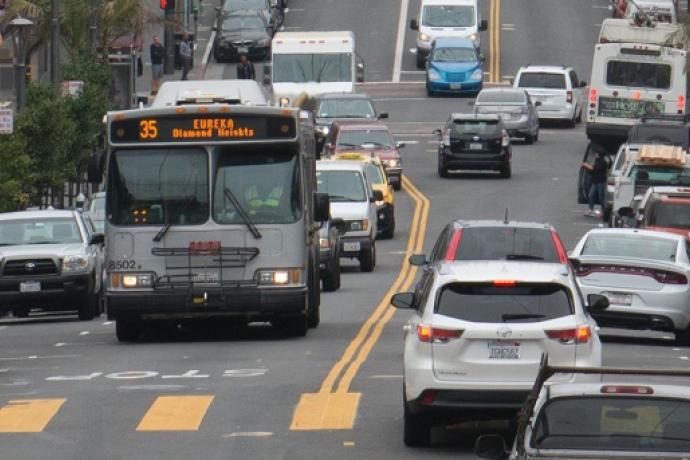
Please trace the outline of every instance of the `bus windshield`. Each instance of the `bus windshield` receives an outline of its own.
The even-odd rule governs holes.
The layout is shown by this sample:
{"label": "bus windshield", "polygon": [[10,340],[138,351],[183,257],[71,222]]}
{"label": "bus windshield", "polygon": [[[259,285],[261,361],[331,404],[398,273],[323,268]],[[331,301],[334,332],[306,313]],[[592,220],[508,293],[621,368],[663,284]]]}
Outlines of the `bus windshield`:
{"label": "bus windshield", "polygon": [[273,79],[274,83],[289,82],[297,83],[310,82],[347,82],[352,81],[352,53],[326,53],[322,54],[273,54]]}
{"label": "bus windshield", "polygon": [[[217,167],[215,171],[214,188],[213,219],[219,224],[245,224],[242,214],[247,215],[252,224],[284,224],[297,222],[301,217],[298,153],[288,151],[231,147],[217,147]],[[238,210],[233,202],[234,200],[242,209]]]}
{"label": "bus windshield", "polygon": [[200,148],[176,148],[171,149],[136,149],[115,151],[111,156],[109,171],[109,190],[107,195],[109,219],[114,225],[198,225],[207,221],[209,212],[208,179],[208,161],[206,152]]}

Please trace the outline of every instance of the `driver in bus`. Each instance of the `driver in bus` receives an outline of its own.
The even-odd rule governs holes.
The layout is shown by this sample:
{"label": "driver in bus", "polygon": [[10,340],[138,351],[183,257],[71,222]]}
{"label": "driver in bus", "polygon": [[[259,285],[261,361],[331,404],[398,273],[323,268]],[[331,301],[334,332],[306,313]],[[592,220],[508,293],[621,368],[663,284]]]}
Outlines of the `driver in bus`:
{"label": "driver in bus", "polygon": [[283,193],[283,187],[257,181],[249,186],[245,191],[244,195],[249,207],[250,214],[253,214],[262,209],[270,209],[275,210],[279,207],[281,198]]}

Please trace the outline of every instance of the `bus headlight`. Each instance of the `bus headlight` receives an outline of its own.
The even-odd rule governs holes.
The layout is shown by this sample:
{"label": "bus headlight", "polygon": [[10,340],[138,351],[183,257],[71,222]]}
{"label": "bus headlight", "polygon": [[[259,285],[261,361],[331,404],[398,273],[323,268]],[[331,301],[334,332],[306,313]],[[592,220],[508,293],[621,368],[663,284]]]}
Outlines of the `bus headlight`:
{"label": "bus headlight", "polygon": [[121,287],[130,289],[133,288],[151,288],[153,285],[153,281],[154,275],[151,273],[111,273],[111,285],[116,288],[121,286]]}
{"label": "bus headlight", "polygon": [[87,270],[89,267],[89,261],[88,257],[84,256],[68,256],[63,259],[62,266],[62,272],[78,272]]}
{"label": "bus headlight", "polygon": [[257,278],[260,285],[277,285],[281,286],[296,285],[301,285],[302,275],[302,269],[272,269],[268,270],[264,269],[257,272]]}

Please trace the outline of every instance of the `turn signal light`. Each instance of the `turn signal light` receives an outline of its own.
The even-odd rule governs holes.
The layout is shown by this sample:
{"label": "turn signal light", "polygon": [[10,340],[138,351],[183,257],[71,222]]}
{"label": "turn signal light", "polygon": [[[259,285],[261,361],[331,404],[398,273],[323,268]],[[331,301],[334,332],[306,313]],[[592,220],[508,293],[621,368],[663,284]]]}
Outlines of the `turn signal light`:
{"label": "turn signal light", "polygon": [[454,339],[460,338],[464,330],[450,329],[436,328],[426,324],[418,324],[417,329],[417,337],[420,342],[431,343],[446,343]]}
{"label": "turn signal light", "polygon": [[579,326],[579,327],[572,329],[545,331],[548,337],[551,339],[557,340],[564,344],[571,344],[584,343],[588,342],[592,335],[591,328],[588,326]]}

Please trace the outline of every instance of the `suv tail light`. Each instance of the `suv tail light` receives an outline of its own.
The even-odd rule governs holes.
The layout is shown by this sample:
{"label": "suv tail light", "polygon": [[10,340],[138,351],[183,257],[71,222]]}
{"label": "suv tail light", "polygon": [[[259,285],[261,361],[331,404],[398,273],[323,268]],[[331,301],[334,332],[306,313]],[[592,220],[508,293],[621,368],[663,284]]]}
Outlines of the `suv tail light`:
{"label": "suv tail light", "polygon": [[551,232],[551,236],[558,255],[559,257],[560,263],[564,264],[568,264],[568,259],[567,252],[559,236],[554,229]]}
{"label": "suv tail light", "polygon": [[420,342],[431,343],[446,343],[450,341],[461,337],[463,330],[438,328],[427,324],[418,324],[417,329],[417,337]]}
{"label": "suv tail light", "polygon": [[598,95],[598,91],[594,88],[590,88],[590,90],[589,99],[590,103],[595,104],[597,101]]}
{"label": "suv tail light", "polygon": [[683,95],[679,95],[677,99],[677,108],[680,114],[685,108],[685,96]]}
{"label": "suv tail light", "polygon": [[571,91],[567,91],[566,102],[568,103],[572,103],[573,101],[573,92]]}
{"label": "suv tail light", "polygon": [[444,260],[447,261],[454,261],[457,253],[462,235],[462,228],[455,231],[452,237],[445,255]]}
{"label": "suv tail light", "polygon": [[590,326],[578,326],[576,329],[554,330],[545,331],[547,335],[550,339],[557,340],[563,344],[570,344],[585,343],[589,341],[592,336],[592,332]]}

